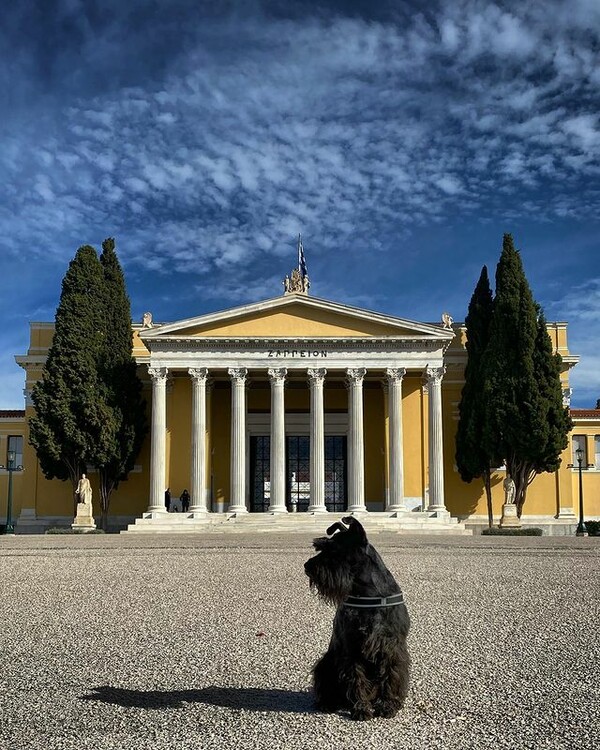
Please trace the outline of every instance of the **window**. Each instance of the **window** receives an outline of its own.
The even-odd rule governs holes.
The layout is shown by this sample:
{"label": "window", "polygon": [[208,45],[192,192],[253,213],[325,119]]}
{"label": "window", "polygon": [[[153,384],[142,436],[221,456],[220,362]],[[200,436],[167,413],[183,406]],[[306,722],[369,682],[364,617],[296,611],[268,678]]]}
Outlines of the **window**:
{"label": "window", "polygon": [[600,470],[600,435],[596,435],[594,439],[595,454],[594,459],[594,465],[597,470]]}
{"label": "window", "polygon": [[586,468],[587,462],[586,437],[585,435],[573,435],[572,440],[572,447],[573,451],[572,456],[572,462],[574,467],[578,468],[578,463],[576,451],[579,449],[583,449],[582,462],[582,468]]}
{"label": "window", "polygon": [[17,436],[13,435],[8,437],[6,466],[8,467],[8,454],[12,451],[14,451],[15,455],[13,466],[15,468],[23,465],[23,436]]}

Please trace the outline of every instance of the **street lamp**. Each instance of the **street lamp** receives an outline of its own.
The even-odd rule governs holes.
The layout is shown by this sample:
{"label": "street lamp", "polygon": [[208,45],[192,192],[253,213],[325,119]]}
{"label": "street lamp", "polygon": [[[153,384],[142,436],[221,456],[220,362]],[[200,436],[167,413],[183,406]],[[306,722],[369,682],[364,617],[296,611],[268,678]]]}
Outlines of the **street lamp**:
{"label": "street lamp", "polygon": [[6,469],[8,473],[8,489],[7,512],[6,525],[5,534],[14,534],[14,526],[12,520],[12,476],[13,472],[22,470],[22,466],[15,467],[16,452],[10,449],[7,453],[7,467],[0,466],[1,469]]}
{"label": "street lamp", "polygon": [[583,515],[583,495],[582,472],[582,466],[584,454],[583,448],[579,447],[575,450],[577,464],[578,462],[579,486],[579,522],[576,531],[576,536],[587,536],[587,532],[584,524]]}

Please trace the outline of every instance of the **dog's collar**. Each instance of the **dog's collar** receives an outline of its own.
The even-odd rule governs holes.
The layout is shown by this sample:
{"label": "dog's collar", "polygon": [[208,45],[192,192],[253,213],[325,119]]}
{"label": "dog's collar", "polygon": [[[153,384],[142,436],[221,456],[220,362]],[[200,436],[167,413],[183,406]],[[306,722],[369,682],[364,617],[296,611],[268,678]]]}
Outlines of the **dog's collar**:
{"label": "dog's collar", "polygon": [[360,608],[371,608],[392,607],[404,604],[404,598],[402,593],[398,593],[387,597],[374,597],[352,596],[346,598],[342,603],[345,606]]}

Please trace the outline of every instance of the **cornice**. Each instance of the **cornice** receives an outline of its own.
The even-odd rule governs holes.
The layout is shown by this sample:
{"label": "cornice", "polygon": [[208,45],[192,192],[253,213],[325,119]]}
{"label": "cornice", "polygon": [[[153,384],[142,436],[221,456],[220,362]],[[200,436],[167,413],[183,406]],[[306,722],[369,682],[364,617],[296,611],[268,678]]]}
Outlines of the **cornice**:
{"label": "cornice", "polygon": [[34,370],[43,368],[47,358],[47,355],[14,355],[15,362],[21,367],[26,370]]}
{"label": "cornice", "polygon": [[415,350],[435,350],[444,346],[446,341],[424,337],[387,337],[329,338],[307,337],[274,338],[270,337],[242,338],[165,336],[157,339],[146,339],[152,352],[193,350],[248,351],[263,349],[273,350],[294,348],[330,351],[341,350],[384,350],[388,351]]}

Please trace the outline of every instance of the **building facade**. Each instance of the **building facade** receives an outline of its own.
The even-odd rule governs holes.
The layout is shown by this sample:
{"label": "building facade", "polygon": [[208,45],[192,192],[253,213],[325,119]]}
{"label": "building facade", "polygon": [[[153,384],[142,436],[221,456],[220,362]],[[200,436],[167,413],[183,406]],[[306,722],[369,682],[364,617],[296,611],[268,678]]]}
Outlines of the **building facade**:
{"label": "building facade", "polygon": [[[178,517],[178,522],[256,514],[367,512],[399,523],[419,518],[456,519],[485,523],[487,515],[482,483],[462,483],[454,463],[455,437],[466,356],[464,328],[445,314],[441,324],[420,323],[309,296],[307,289],[288,286],[285,295],[248,305],[167,324],[153,324],[149,313],[133,329],[133,352],[145,385],[150,429],[134,470],[111,496],[110,524],[120,528],[133,521],[159,528],[165,519],[165,489],[170,488],[173,512],[182,510],[178,499],[185,489],[190,495],[189,510]],[[26,371],[26,411],[0,413],[0,456],[18,448],[21,470],[12,473],[13,512],[18,532],[71,523],[73,500],[70,484],[44,478],[27,437],[27,417],[33,409],[28,395],[42,371],[54,329],[53,323],[32,323],[29,352],[15,358]],[[569,468],[573,449],[584,439],[586,450],[586,517],[600,516],[600,412],[592,411],[578,419],[558,472],[537,476],[528,491],[522,522],[568,527],[575,523],[578,497],[577,469]],[[578,360],[568,352],[566,323],[547,325],[555,349],[563,356],[563,388],[568,399],[568,371]],[[502,469],[493,476],[494,515],[499,519],[503,502]],[[8,472],[0,470],[0,508],[6,510]],[[93,466],[88,471],[97,497]]]}

